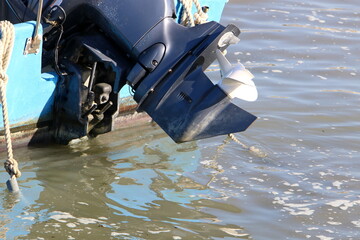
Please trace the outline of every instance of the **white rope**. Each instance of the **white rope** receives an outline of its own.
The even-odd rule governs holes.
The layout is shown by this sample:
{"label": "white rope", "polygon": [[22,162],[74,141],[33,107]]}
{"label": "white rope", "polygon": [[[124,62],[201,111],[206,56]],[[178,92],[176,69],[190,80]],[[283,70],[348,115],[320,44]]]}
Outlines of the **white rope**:
{"label": "white rope", "polygon": [[228,134],[228,137],[238,144],[242,146],[243,148],[248,150],[249,152],[258,157],[263,158],[267,157],[268,154],[260,149],[254,146],[251,146],[249,147],[240,141],[235,135],[231,133],[232,134]]}
{"label": "white rope", "polygon": [[[206,12],[204,11],[199,2],[199,0],[180,0],[180,1],[183,6],[183,10],[181,13],[181,24],[185,26],[193,26],[207,22],[208,16]],[[197,11],[193,16],[191,12],[192,12],[192,6],[194,2]]]}
{"label": "white rope", "polygon": [[15,34],[14,27],[9,21],[0,21],[0,100],[2,105],[2,109],[4,126],[5,136],[7,151],[7,160],[4,164],[5,169],[9,173],[11,177],[20,177],[21,173],[18,167],[18,163],[13,157],[11,137],[8,115],[6,97],[6,86],[8,79],[6,72],[9,65],[13,47],[15,38]]}

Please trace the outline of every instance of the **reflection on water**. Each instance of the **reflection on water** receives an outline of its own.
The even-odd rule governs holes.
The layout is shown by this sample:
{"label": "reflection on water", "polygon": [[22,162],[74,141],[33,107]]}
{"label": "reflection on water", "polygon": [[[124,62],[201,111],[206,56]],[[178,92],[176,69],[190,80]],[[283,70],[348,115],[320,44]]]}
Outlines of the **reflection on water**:
{"label": "reflection on water", "polygon": [[[242,239],[266,240],[271,239],[312,239],[317,240],[360,239],[360,183],[359,85],[359,68],[360,58],[359,35],[360,13],[357,0],[340,1],[326,0],[312,1],[283,0],[275,2],[260,0],[231,0],[224,13],[223,24],[234,23],[242,29],[240,45],[229,47],[227,56],[231,62],[241,61],[254,75],[260,98],[254,103],[239,101],[238,105],[258,116],[258,120],[244,133],[236,134],[242,145],[223,137],[176,145],[157,128],[149,124],[104,135],[92,140],[79,142],[68,146],[46,146],[42,148],[19,149],[14,154],[19,161],[23,175],[19,181],[22,193],[19,197],[8,195],[5,184],[7,173],[0,171],[0,224],[0,238],[37,239]],[[209,74],[219,76],[219,68],[214,63]]]}
{"label": "reflection on water", "polygon": [[[112,133],[87,141],[80,141],[67,147],[57,146],[49,146],[38,149],[21,149],[22,169],[24,175],[19,183],[22,189],[21,196],[16,197],[6,192],[4,185],[1,195],[3,205],[0,212],[3,217],[1,223],[1,233],[10,239],[17,236],[21,239],[51,238],[106,239],[111,237],[125,239],[160,239],[202,238],[208,236],[223,238],[227,236],[248,237],[237,224],[228,224],[226,220],[205,210],[210,209],[232,213],[241,213],[240,209],[223,202],[224,195],[193,179],[192,175],[198,168],[201,155],[195,142],[176,145],[157,128],[146,125],[124,131]],[[143,136],[136,136],[136,132],[142,132]]]}

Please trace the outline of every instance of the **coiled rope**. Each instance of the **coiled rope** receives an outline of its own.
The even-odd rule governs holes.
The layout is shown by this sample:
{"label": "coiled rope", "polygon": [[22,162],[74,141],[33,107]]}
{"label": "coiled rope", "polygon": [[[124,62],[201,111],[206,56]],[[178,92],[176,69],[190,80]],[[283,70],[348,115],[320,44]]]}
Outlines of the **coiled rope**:
{"label": "coiled rope", "polygon": [[[207,22],[208,16],[206,12],[207,12],[208,8],[206,7],[201,7],[199,0],[180,0],[181,4],[183,5],[183,9],[181,13],[181,24],[185,26],[193,26]],[[192,7],[193,3],[195,4],[197,11],[193,16],[191,12],[192,12]]]}
{"label": "coiled rope", "polygon": [[4,162],[4,167],[9,174],[10,174],[11,178],[15,177],[17,178],[21,176],[21,172],[18,168],[18,164],[13,155],[11,137],[8,115],[7,107],[6,94],[6,86],[8,79],[7,73],[6,72],[9,65],[15,38],[15,32],[13,24],[8,21],[0,21],[0,99],[2,106],[2,110],[4,126],[5,136],[7,151],[7,159],[5,163]]}

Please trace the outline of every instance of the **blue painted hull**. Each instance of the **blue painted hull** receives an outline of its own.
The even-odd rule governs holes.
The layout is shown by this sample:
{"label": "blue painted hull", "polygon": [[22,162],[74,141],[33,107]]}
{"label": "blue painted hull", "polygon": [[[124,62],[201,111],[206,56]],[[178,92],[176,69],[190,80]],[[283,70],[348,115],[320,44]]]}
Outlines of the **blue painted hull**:
{"label": "blue painted hull", "polygon": [[[24,55],[24,43],[28,37],[32,35],[35,26],[35,22],[25,22],[27,23],[15,24],[15,40],[14,47],[8,70],[7,71],[9,78],[7,86],[7,97],[9,120],[11,127],[18,127],[35,123],[42,121],[46,121],[51,119],[51,114],[54,100],[53,96],[57,81],[57,77],[56,74],[46,73],[41,74],[41,56],[42,50],[37,54],[32,54]],[[1,127],[3,126],[2,116],[0,113]]]}
{"label": "blue painted hull", "polygon": [[[9,81],[7,85],[7,98],[10,124],[12,128],[22,127],[31,125],[35,126],[40,123],[45,122],[52,121],[52,111],[54,103],[54,94],[58,78],[55,72],[47,72],[41,73],[41,51],[37,54],[24,55],[24,43],[32,34],[35,26],[35,22],[28,22],[15,25],[16,33],[16,37],[14,49],[8,71]],[[228,0],[200,0],[201,4],[210,8],[208,15],[210,20],[219,21],[224,7]],[[120,109],[125,111],[136,104],[132,100],[130,88],[127,85],[120,90]],[[180,16],[181,5],[177,0],[175,0],[177,15]],[[0,115],[0,128],[3,128],[2,117]],[[193,7],[193,13],[197,10]]]}

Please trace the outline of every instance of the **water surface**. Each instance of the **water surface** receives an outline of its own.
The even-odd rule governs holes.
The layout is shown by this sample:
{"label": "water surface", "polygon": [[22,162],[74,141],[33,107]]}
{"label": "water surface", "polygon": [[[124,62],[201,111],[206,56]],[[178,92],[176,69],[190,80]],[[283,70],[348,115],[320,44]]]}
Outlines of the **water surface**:
{"label": "water surface", "polygon": [[[222,20],[223,24],[235,23],[242,30],[240,44],[229,48],[227,56],[233,64],[240,60],[254,75],[259,92],[259,100],[253,103],[237,102],[240,106],[258,116],[258,120],[244,133],[235,134],[242,144],[238,144],[225,136],[177,145],[156,126],[147,124],[103,135],[97,138],[65,146],[50,145],[39,148],[24,148],[16,150],[15,155],[19,161],[23,175],[19,181],[22,191],[20,196],[9,195],[5,186],[7,175],[3,170],[0,174],[0,216],[0,239],[308,239],[360,239],[360,154],[359,111],[360,89],[359,85],[360,43],[360,9],[356,0],[341,1],[323,0],[313,2],[289,1],[231,0],[227,6]],[[213,64],[211,75],[219,75],[218,66]],[[3,153],[1,159],[6,160]]]}

